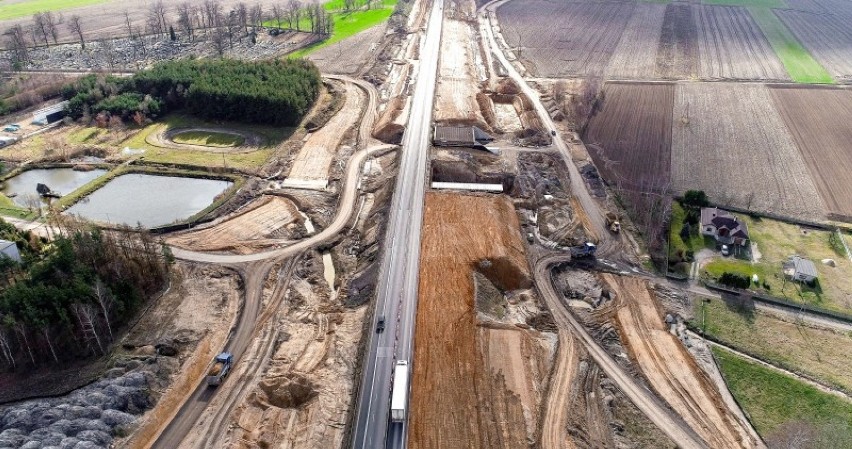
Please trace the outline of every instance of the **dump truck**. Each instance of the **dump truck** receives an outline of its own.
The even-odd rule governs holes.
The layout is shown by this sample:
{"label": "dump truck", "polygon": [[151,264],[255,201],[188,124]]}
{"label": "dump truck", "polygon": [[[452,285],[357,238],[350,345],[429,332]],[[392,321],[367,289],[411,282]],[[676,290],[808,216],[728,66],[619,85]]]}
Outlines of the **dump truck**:
{"label": "dump truck", "polygon": [[620,221],[616,214],[611,212],[606,212],[606,224],[609,229],[611,233],[619,233],[621,229]]}
{"label": "dump truck", "polygon": [[406,417],[409,388],[409,368],[407,360],[397,360],[394,369],[394,373],[391,400],[391,422],[404,422]]}
{"label": "dump truck", "polygon": [[207,385],[211,387],[215,387],[221,384],[222,381],[229,372],[232,366],[233,360],[233,355],[228,352],[222,352],[214,358],[214,363],[208,372],[207,379]]}
{"label": "dump truck", "polygon": [[570,250],[571,256],[574,258],[579,258],[594,257],[597,248],[596,245],[590,242],[587,242],[582,245],[571,247]]}

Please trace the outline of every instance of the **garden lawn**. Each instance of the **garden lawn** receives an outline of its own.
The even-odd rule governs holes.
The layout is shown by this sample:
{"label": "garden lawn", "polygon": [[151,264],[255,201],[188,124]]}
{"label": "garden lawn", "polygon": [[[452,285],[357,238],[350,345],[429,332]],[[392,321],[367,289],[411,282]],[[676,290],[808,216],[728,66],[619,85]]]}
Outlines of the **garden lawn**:
{"label": "garden lawn", "polygon": [[[766,293],[793,301],[803,301],[810,305],[846,313],[852,313],[852,265],[847,257],[833,248],[829,240],[831,232],[808,228],[769,219],[757,219],[741,215],[737,216],[747,223],[752,242],[760,254],[760,259],[754,263],[732,258],[717,258],[705,265],[702,270],[713,277],[717,277],[726,271],[747,276],[758,275],[760,279],[760,285],[751,284],[753,289],[763,290],[762,283],[766,282],[769,287]],[[781,269],[782,263],[793,255],[799,255],[810,260],[815,264],[819,277],[819,284],[813,288],[789,281],[785,282]],[[821,262],[824,259],[833,259],[836,265],[832,267]]]}
{"label": "garden lawn", "polygon": [[[833,432],[834,441],[852,442],[852,403],[831,395],[793,378],[753,363],[722,349],[713,347],[713,351],[723,376],[731,392],[741,406],[760,435],[765,438],[795,422],[805,422],[819,431],[831,427],[840,429]],[[816,447],[850,447],[848,446],[812,446]]]}
{"label": "garden lawn", "polygon": [[0,20],[4,20],[32,15],[39,12],[55,11],[101,3],[105,3],[110,0],[29,0],[15,3],[4,4],[0,3]]}
{"label": "garden lawn", "polygon": [[816,61],[775,14],[772,9],[761,7],[750,7],[749,10],[752,16],[761,29],[793,80],[799,83],[833,84],[835,82],[833,78],[820,63]]}
{"label": "garden lawn", "polygon": [[239,135],[226,133],[197,131],[185,131],[172,136],[172,140],[177,143],[212,147],[217,148],[237,147],[244,143],[244,138]]}

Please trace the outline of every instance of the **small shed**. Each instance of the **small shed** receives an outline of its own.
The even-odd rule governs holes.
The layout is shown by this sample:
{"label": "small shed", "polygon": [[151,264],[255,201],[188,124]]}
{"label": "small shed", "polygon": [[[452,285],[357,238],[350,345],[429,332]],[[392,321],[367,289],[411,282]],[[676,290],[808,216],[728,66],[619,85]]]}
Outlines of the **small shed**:
{"label": "small shed", "polygon": [[65,117],[66,113],[66,107],[69,101],[63,101],[41,109],[34,112],[32,123],[37,125],[44,126],[58,121]]}
{"label": "small shed", "polygon": [[21,262],[21,257],[16,243],[14,242],[4,240],[0,240],[0,257],[7,257],[17,262]]}
{"label": "small shed", "polygon": [[818,277],[818,275],[815,264],[810,260],[797,256],[791,256],[787,261],[783,263],[783,271],[785,275],[796,281],[808,283],[814,282]]}

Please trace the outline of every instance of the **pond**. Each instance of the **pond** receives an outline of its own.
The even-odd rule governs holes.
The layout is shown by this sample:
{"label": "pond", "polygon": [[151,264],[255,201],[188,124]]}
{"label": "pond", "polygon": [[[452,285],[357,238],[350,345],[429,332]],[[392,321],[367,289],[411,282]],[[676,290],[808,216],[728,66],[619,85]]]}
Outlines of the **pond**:
{"label": "pond", "polygon": [[108,172],[102,169],[87,171],[77,171],[70,168],[55,168],[53,169],[36,169],[28,170],[6,181],[1,193],[11,197],[16,204],[26,207],[28,199],[39,197],[35,187],[40,183],[47,185],[52,190],[62,195],[67,195],[91,181]]}
{"label": "pond", "polygon": [[117,177],[69,208],[66,213],[80,216],[86,219],[99,222],[135,226],[139,224],[146,228],[161,226],[187,219],[209,206],[217,196],[231,186],[233,182],[220,180],[141,174],[125,174]]}

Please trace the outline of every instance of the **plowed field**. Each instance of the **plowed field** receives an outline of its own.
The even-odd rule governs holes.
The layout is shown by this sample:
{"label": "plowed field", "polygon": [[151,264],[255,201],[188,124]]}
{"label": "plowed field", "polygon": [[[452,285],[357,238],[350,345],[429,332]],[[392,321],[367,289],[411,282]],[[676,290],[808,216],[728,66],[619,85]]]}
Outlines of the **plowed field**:
{"label": "plowed field", "polygon": [[[501,334],[477,329],[473,270],[485,266],[480,262],[486,259],[491,262],[486,270],[508,290],[516,289],[529,280],[529,272],[524,255],[517,216],[511,202],[505,197],[484,197],[428,193],[426,197],[421,252],[421,265],[412,380],[410,447],[414,449],[488,449],[528,447],[527,437],[535,431],[526,427],[524,407],[535,408],[525,397],[536,396],[530,389],[529,374],[523,374],[518,364],[527,365],[531,354],[518,339],[520,334]],[[502,354],[501,363],[486,362],[489,353]],[[499,366],[513,360],[513,369]]]}
{"label": "plowed field", "polygon": [[644,79],[653,78],[655,70],[658,44],[666,6],[662,4],[642,3],[637,3],[633,14],[610,60],[607,70],[607,77],[611,79]]}
{"label": "plowed field", "polygon": [[770,90],[777,108],[796,142],[819,192],[829,212],[839,215],[846,220],[852,220],[852,136],[852,92],[837,89],[774,88]]}
{"label": "plowed field", "polygon": [[520,56],[526,67],[535,75],[546,77],[567,77],[602,76],[614,51],[620,42],[622,34],[633,12],[634,3],[609,2],[589,3],[555,2],[540,0],[526,1],[512,1],[504,4],[497,9],[503,36],[512,47],[521,47]]}
{"label": "plowed field", "polygon": [[670,176],[671,154],[672,114],[675,89],[675,84],[606,83],[604,90],[604,102],[601,110],[590,120],[584,140],[595,162],[605,179],[624,188],[635,189],[668,184]]}
{"label": "plowed field", "polygon": [[746,79],[789,80],[788,73],[746,8],[738,7],[695,5],[694,10],[695,20],[698,30],[697,34],[700,59],[699,74],[702,79]]}
{"label": "plowed field", "polygon": [[672,182],[675,191],[681,193],[690,189],[703,189],[716,204],[733,205],[761,212],[768,212],[791,216],[816,218],[824,215],[824,209],[804,161],[785,125],[775,108],[767,88],[763,85],[723,83],[689,83],[677,85],[672,136]]}
{"label": "plowed field", "polygon": [[849,23],[852,16],[836,16],[787,10],[776,10],[777,15],[804,46],[828,71],[837,80],[843,82],[852,82],[852,28]]}

